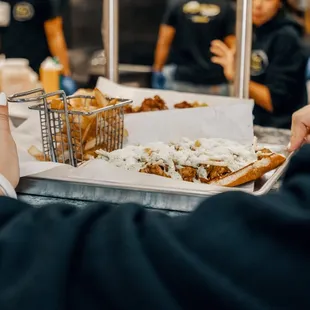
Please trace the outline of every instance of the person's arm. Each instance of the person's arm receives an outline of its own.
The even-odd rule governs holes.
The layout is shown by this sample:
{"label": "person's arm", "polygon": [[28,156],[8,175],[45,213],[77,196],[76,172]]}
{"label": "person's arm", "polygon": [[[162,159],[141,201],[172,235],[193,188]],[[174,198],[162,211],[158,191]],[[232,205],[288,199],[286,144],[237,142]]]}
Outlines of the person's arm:
{"label": "person's arm", "polygon": [[171,47],[175,34],[175,28],[171,26],[162,24],[160,27],[159,32],[158,39],[156,47],[155,54],[153,69],[155,71],[162,71],[163,68],[167,61],[170,51]]}
{"label": "person's arm", "polygon": [[153,68],[154,71],[158,72],[162,71],[163,68],[167,61],[171,48],[175,35],[178,21],[177,18],[179,5],[177,4],[169,4],[164,15],[164,17],[160,26],[159,31],[155,52]]}
{"label": "person's arm", "polygon": [[58,58],[63,67],[63,73],[66,77],[71,75],[70,66],[67,47],[63,30],[63,21],[61,17],[55,17],[55,18],[48,20],[44,23],[44,26],[48,44],[50,50],[52,55]]}
{"label": "person's arm", "polygon": [[174,218],[148,210],[135,204],[130,204],[114,207],[103,204],[81,209],[70,206],[58,205],[34,208],[20,202],[0,197],[0,244],[1,248],[0,281],[0,309],[7,309],[146,309],[150,310],[167,309],[173,310],[188,309],[258,310],[265,309],[309,309],[310,265],[310,164],[310,146],[306,146],[293,158],[282,188],[278,193],[256,197],[242,192],[229,192],[206,199],[191,215]]}
{"label": "person's arm", "polygon": [[249,86],[249,92],[250,98],[254,99],[255,103],[263,108],[269,112],[273,112],[273,108],[272,101],[269,89],[268,87],[262,84],[254,82],[255,81],[250,81]]}
{"label": "person's arm", "polygon": [[234,35],[229,35],[224,38],[224,43],[230,48],[234,50],[236,49],[236,36]]}
{"label": "person's arm", "polygon": [[[293,100],[292,94],[294,89],[298,86],[298,82],[303,84],[304,80],[300,81],[300,77],[304,76],[305,68],[305,60],[297,39],[288,34],[289,35],[284,34],[277,37],[273,43],[274,49],[273,53],[274,55],[270,61],[265,73],[266,76],[264,85],[250,80],[249,96],[256,101],[254,102],[269,112],[274,112]],[[212,41],[211,51],[214,55],[211,60],[223,67],[226,78],[231,82],[234,80],[235,74],[234,49],[230,49],[224,42],[218,40]]]}

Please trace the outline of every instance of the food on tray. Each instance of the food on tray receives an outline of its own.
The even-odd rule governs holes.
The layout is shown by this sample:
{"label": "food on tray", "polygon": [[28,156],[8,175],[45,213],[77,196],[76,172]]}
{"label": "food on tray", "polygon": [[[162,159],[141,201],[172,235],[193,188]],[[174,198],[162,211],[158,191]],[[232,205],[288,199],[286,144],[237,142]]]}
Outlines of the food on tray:
{"label": "food on tray", "polygon": [[125,113],[136,113],[143,112],[156,111],[167,110],[168,108],[163,100],[158,96],[154,96],[154,98],[147,98],[143,101],[141,106],[139,107],[135,107],[127,106],[125,110]]}
{"label": "food on tray", "polygon": [[28,149],[28,153],[37,160],[40,161],[49,161],[49,159],[47,158],[45,159],[44,153],[39,150],[39,149],[34,146],[32,146]]}
{"label": "food on tray", "polygon": [[[165,102],[160,96],[156,95],[155,94],[154,98],[147,98],[143,101],[141,106],[131,107],[133,106],[126,106],[124,109],[124,113],[128,114],[132,113],[136,113],[153,111],[157,111],[168,110],[168,108]],[[193,108],[202,107],[207,107],[208,105],[204,103],[195,102],[191,103],[187,102],[188,101],[184,101],[174,105],[174,108],[179,109]]]}
{"label": "food on tray", "polygon": [[178,109],[194,108],[203,107],[208,107],[208,105],[209,104],[196,102],[190,103],[186,101],[184,101],[174,105],[175,108]]}
{"label": "food on tray", "polygon": [[[118,99],[110,99],[97,89],[91,90],[85,89],[81,89],[72,97],[68,97],[68,102],[67,109],[71,112],[68,116],[71,130],[69,134],[66,122],[66,118],[64,102],[60,99],[52,99],[49,103],[49,109],[59,114],[53,116],[52,126],[58,129],[53,130],[53,141],[55,149],[55,153],[58,162],[66,163],[69,158],[69,140],[68,135],[71,134],[71,139],[75,154],[76,160],[88,160],[94,156],[97,149],[113,149],[118,148],[120,143],[119,139],[128,136],[128,131],[124,129],[123,135],[119,134],[120,117],[113,109],[108,111],[91,113],[101,108],[114,105],[118,103]],[[32,156],[41,161],[47,161],[51,160],[35,147],[31,146],[28,151]],[[104,127],[108,130],[101,131]],[[55,125],[55,118],[58,125]],[[90,97],[82,97],[84,96],[92,96]]]}
{"label": "food on tray", "polygon": [[253,145],[243,145],[236,142],[222,139],[200,139],[193,141],[184,138],[180,143],[173,143],[167,144],[159,142],[150,144],[143,146],[128,146],[122,149],[110,152],[98,150],[98,157],[116,166],[127,170],[156,175],[173,179],[197,183],[204,183],[231,187],[241,185],[257,179],[265,174],[281,165],[286,159],[283,155],[276,154],[267,149],[255,150]]}

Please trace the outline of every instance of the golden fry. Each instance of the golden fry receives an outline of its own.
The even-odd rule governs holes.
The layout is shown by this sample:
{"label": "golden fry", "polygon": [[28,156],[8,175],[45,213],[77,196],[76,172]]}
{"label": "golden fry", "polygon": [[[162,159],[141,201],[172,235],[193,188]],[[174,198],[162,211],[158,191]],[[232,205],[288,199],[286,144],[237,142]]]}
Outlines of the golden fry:
{"label": "golden fry", "polygon": [[90,131],[91,131],[92,127],[95,127],[93,130],[96,130],[96,125],[95,119],[92,119],[91,122],[90,121],[82,136],[82,144],[84,143],[89,135]]}
{"label": "golden fry", "polygon": [[[114,110],[111,110],[99,113],[95,111],[104,107],[116,105],[120,99],[115,99],[109,100],[107,96],[98,89],[91,90],[85,89],[81,89],[72,96],[90,96],[93,98],[74,98],[68,99],[68,111],[75,112],[85,112],[94,114],[86,115],[69,113],[67,118],[64,112],[64,102],[60,99],[54,99],[49,102],[50,109],[57,110],[55,114],[57,125],[61,121],[61,131],[56,133],[53,138],[55,145],[55,150],[58,162],[67,163],[69,158],[69,135],[71,135],[71,139],[75,154],[76,159],[81,160],[86,160],[96,156],[96,150],[101,149],[105,149],[114,150],[114,148],[118,148],[121,141],[117,135],[122,130],[120,126],[121,122],[120,117]],[[27,151],[40,162],[45,160],[44,154],[33,146]],[[128,137],[128,132],[124,127],[123,132],[123,137]],[[70,129],[70,133],[68,133],[68,125]],[[45,159],[50,161],[50,158]]]}
{"label": "golden fry", "polygon": [[63,104],[62,100],[58,99],[53,99],[50,103],[50,108],[53,110],[64,110],[64,102]]}
{"label": "golden fry", "polygon": [[99,108],[105,107],[109,105],[109,101],[101,91],[97,88],[95,88],[94,93]]}
{"label": "golden fry", "polygon": [[36,159],[36,160],[41,161],[48,161],[51,159],[47,158],[45,159],[44,153],[37,149],[35,146],[31,146],[28,150],[28,153]]}

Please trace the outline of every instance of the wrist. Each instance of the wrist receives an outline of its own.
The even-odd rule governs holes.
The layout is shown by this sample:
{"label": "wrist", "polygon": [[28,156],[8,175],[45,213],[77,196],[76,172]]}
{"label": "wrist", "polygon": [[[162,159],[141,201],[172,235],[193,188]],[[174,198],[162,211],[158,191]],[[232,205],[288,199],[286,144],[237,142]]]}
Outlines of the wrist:
{"label": "wrist", "polygon": [[152,72],[156,73],[157,72],[162,72],[162,67],[157,65],[154,65],[152,69]]}
{"label": "wrist", "polygon": [[64,77],[71,77],[72,75],[70,71],[64,71],[63,74]]}

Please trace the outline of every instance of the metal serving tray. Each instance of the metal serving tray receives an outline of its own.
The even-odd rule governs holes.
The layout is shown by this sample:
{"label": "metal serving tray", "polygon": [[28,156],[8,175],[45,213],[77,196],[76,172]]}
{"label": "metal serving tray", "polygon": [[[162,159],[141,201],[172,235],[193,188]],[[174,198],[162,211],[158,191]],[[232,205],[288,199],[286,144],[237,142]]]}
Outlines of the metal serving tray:
{"label": "metal serving tray", "polygon": [[[187,212],[191,211],[203,200],[215,194],[225,191],[239,191],[243,189],[237,188],[230,189],[224,188],[219,188],[219,190],[207,191],[196,190],[172,189],[161,187],[138,186],[126,184],[114,183],[108,181],[99,183],[95,181],[74,179],[68,177],[72,172],[73,167],[69,166],[63,166],[29,177],[22,178],[17,191],[18,193],[23,194],[87,201],[107,202],[116,204],[130,202],[136,202],[150,208],[154,208],[169,211],[176,211]],[[267,193],[273,189],[285,171],[292,155],[284,154],[287,156],[287,160],[282,166],[275,170],[268,173],[254,184],[254,195],[262,195]],[[275,151],[283,150],[286,148],[278,146],[266,146]]]}

